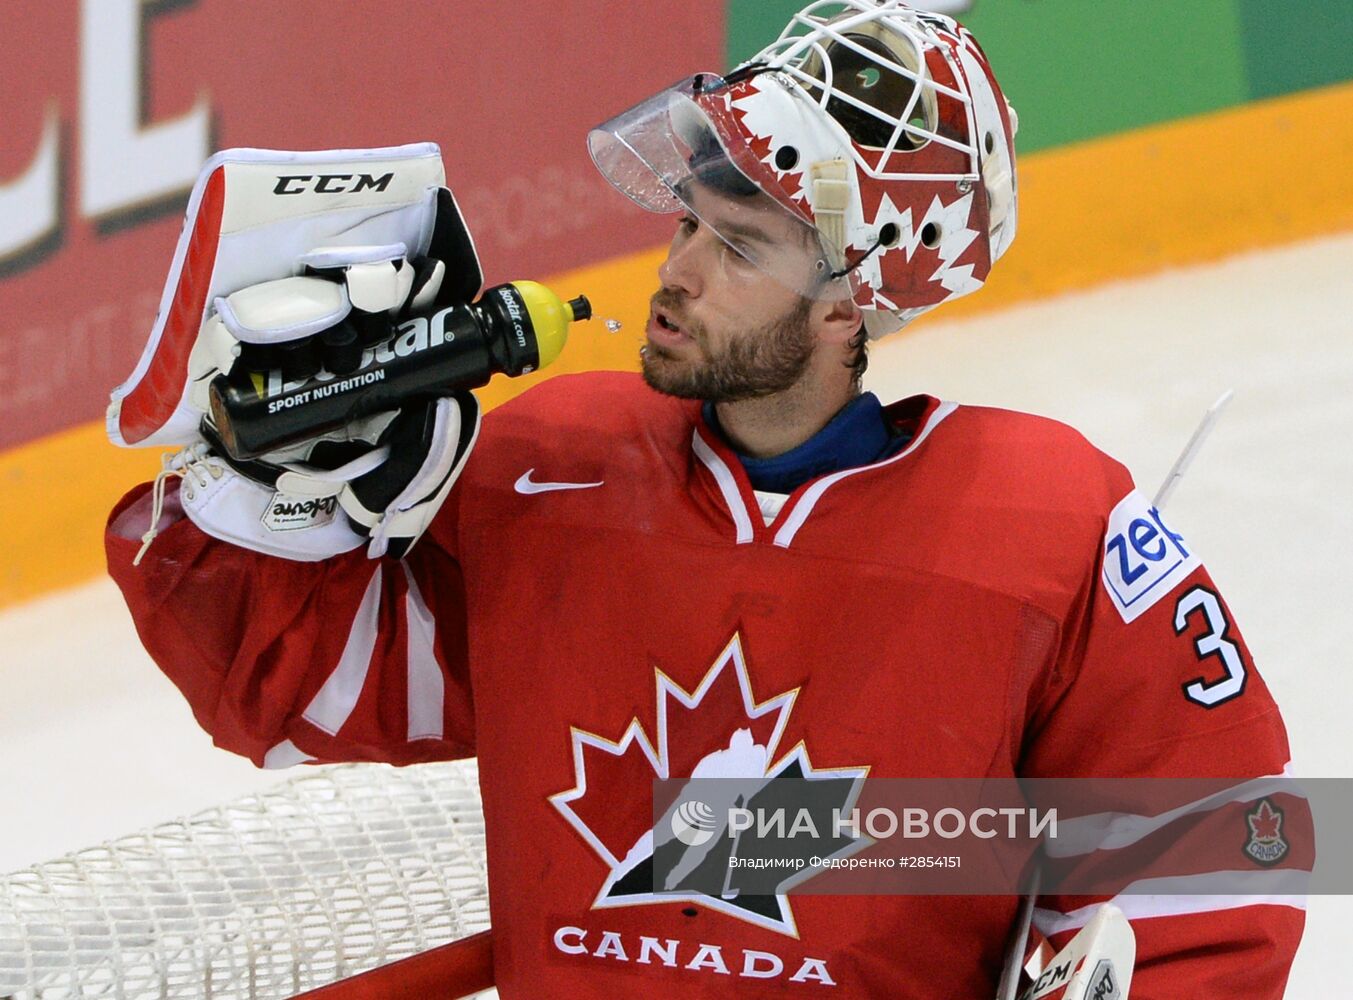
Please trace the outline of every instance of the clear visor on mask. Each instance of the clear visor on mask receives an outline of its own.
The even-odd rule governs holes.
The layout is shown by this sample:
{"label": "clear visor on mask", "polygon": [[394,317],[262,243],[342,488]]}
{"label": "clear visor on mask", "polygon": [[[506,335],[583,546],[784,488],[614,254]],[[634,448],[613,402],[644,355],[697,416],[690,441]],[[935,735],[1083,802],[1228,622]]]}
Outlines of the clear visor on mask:
{"label": "clear visor on mask", "polygon": [[598,169],[612,185],[646,210],[661,213],[689,213],[722,241],[737,260],[745,261],[792,291],[812,299],[836,300],[851,297],[853,273],[839,277],[828,253],[815,226],[767,192],[748,175],[757,173],[758,159],[729,121],[721,129],[710,115],[728,114],[722,92],[729,85],[716,74],[702,73],[677,84],[593,129],[588,136],[589,151]]}

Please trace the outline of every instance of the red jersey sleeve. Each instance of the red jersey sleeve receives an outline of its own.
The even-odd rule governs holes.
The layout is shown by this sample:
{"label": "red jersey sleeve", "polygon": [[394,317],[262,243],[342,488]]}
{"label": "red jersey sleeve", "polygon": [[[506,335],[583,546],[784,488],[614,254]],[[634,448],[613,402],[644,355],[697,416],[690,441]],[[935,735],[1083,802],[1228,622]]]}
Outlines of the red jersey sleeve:
{"label": "red jersey sleeve", "polygon": [[110,515],[105,540],[109,571],[122,592],[146,650],[189,702],[197,720],[221,747],[249,758],[260,767],[281,767],[301,762],[380,761],[398,764],[471,756],[474,752],[474,716],[466,657],[464,588],[448,529],[430,530],[404,561],[367,559],[363,548],[319,562],[296,562],[256,553],[209,537],[183,516],[174,487],[168,491],[159,534],[138,567],[131,564],[150,513],[150,486],[142,485],[125,496]]}
{"label": "red jersey sleeve", "polygon": [[[1052,683],[1030,713],[1020,771],[1033,778],[1218,778],[1241,785],[1284,773],[1289,764],[1288,741],[1278,709],[1257,671],[1229,608],[1190,544],[1132,485],[1125,471],[1118,470],[1102,545],[1062,636]],[[1218,871],[1131,885],[1111,900],[1128,915],[1137,938],[1137,965],[1131,991],[1134,1000],[1163,1000],[1178,997],[1280,999],[1304,924],[1304,896],[1281,891],[1287,872],[1244,863],[1244,811],[1234,812],[1235,860],[1225,865],[1230,895],[1215,895]],[[1107,897],[1044,896],[1036,913],[1037,926],[1060,948]],[[1159,828],[1160,815],[1127,816],[1145,831]],[[1235,893],[1236,877],[1253,890]]]}

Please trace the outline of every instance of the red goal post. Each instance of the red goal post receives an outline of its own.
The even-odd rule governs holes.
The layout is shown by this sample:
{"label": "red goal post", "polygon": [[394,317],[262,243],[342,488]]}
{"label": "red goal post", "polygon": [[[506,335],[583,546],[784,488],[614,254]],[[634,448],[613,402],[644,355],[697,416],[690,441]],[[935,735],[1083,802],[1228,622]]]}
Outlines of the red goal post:
{"label": "red goal post", "polygon": [[394,1000],[398,998],[425,1000],[470,997],[494,986],[492,958],[491,931],[485,931],[471,936],[303,994],[298,1000]]}

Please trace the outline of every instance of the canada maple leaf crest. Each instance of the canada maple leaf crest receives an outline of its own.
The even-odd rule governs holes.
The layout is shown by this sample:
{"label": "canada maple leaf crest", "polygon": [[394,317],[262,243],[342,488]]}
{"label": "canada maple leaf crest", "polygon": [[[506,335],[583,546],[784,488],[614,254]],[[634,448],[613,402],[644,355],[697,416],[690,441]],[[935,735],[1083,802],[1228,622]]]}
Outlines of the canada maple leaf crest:
{"label": "canada maple leaf crest", "polygon": [[1289,846],[1281,832],[1284,811],[1272,805],[1268,798],[1263,798],[1257,807],[1246,814],[1249,835],[1244,846],[1245,853],[1258,863],[1265,865],[1274,865],[1288,853]]}
{"label": "canada maple leaf crest", "polygon": [[[838,808],[848,812],[857,799],[869,767],[814,768],[803,740],[781,753],[780,746],[799,690],[795,688],[757,702],[739,634],[735,634],[694,689],[687,691],[655,666],[656,717],[650,730],[634,717],[616,739],[572,727],[571,736],[576,786],[551,796],[549,800],[610,870],[592,904],[593,909],[690,901],[783,934],[798,936],[793,911],[786,894],[750,896],[655,890],[653,789],[655,780],[716,778],[735,779],[751,788],[764,788],[781,779],[822,782]],[[833,847],[836,858],[850,855],[872,843],[867,837],[847,837]],[[800,883],[814,873],[803,873]]]}

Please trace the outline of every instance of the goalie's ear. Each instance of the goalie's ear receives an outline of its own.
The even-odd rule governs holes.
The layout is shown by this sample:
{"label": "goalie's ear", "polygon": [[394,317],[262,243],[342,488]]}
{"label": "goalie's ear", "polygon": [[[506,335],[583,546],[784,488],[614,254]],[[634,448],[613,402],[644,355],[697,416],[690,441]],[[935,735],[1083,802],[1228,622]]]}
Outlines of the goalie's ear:
{"label": "goalie's ear", "polygon": [[455,302],[469,303],[478,297],[483,285],[483,272],[473,239],[453,193],[443,186],[437,193],[435,220],[428,255],[443,262],[445,266],[445,274],[435,300],[439,308]]}

